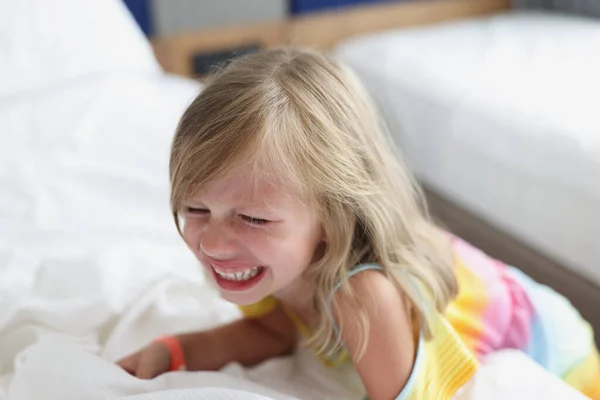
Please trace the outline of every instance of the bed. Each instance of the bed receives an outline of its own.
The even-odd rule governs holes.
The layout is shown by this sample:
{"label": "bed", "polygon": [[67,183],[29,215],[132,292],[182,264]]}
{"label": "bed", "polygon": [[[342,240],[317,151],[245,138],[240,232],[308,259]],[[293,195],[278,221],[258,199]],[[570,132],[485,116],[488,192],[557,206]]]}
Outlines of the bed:
{"label": "bed", "polygon": [[[508,12],[491,16],[451,22],[431,27],[392,31],[350,39],[336,48],[335,54],[359,74],[379,106],[391,132],[401,150],[439,208],[454,207],[452,212],[442,212],[453,227],[477,245],[516,265],[543,282],[566,294],[600,330],[600,321],[595,307],[600,299],[600,150],[600,81],[597,76],[600,68],[600,21],[581,17],[539,12]],[[502,232],[491,239],[490,226]],[[460,219],[456,217],[457,209],[468,211]],[[509,245],[490,243],[499,237]],[[472,229],[483,222],[488,228]]]}
{"label": "bed", "polygon": [[[325,370],[309,353],[301,351],[291,357],[273,360],[251,370],[232,364],[220,372],[170,373],[151,381],[138,380],[114,365],[114,361],[163,334],[209,328],[241,317],[235,306],[220,299],[179,237],[169,214],[167,166],[170,142],[180,114],[202,88],[197,82],[163,73],[143,36],[120,1],[70,0],[0,1],[0,94],[0,198],[0,400],[128,398],[132,400],[207,399],[270,399],[359,398],[340,383],[344,376]],[[583,398],[517,352],[502,352],[487,360],[475,379],[462,391],[460,399],[528,399],[535,394],[548,399],[578,399]]]}

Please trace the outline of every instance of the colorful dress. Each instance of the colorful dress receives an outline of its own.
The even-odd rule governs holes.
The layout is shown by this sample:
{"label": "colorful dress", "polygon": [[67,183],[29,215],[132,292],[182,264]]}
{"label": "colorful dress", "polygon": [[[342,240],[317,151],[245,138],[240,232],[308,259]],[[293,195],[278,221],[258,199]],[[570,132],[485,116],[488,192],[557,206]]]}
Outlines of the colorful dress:
{"label": "colorful dress", "polygon": [[[479,362],[491,353],[503,349],[519,349],[527,354],[540,365],[592,399],[600,400],[600,358],[594,343],[592,329],[566,299],[550,289],[535,282],[518,270],[493,259],[456,237],[451,237],[459,286],[458,296],[449,305],[444,314],[435,313],[433,317],[433,338],[426,341],[419,332],[415,332],[415,341],[418,345],[412,372],[406,385],[396,399],[409,400],[424,399],[449,400],[474,376]],[[278,306],[278,301],[271,296],[256,304],[240,307],[247,318],[264,316]],[[348,354],[343,350],[330,358],[320,357],[325,364],[333,369],[349,360]],[[382,269],[377,265],[361,265],[352,270],[345,279],[365,270]],[[310,335],[310,331],[292,312],[287,312],[304,335]]]}

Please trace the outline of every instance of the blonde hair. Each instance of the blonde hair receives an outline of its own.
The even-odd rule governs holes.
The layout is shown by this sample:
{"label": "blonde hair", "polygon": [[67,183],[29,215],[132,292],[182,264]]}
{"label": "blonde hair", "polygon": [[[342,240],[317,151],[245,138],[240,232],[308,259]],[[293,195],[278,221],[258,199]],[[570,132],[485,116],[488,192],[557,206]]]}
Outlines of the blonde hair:
{"label": "blonde hair", "polygon": [[[333,287],[358,263],[376,263],[383,267],[385,273],[408,299],[426,337],[431,335],[430,307],[442,311],[458,291],[447,237],[431,223],[418,187],[394,150],[395,146],[378,117],[374,106],[359,81],[345,66],[311,50],[292,48],[277,48],[238,58],[217,74],[185,112],[178,126],[172,148],[170,166],[172,212],[180,234],[179,212],[186,197],[207,187],[210,183],[227,176],[242,166],[253,167],[257,174],[277,171],[297,187],[317,212],[327,239],[321,256],[306,272],[316,287],[315,303],[320,315],[319,323],[309,341],[321,351],[333,351],[340,343],[334,336],[329,302]],[[363,344],[368,336],[369,325],[365,314],[357,310]],[[418,294],[410,277],[414,277],[430,294],[431,305]],[[340,292],[341,299],[357,302],[348,283],[343,282]]]}

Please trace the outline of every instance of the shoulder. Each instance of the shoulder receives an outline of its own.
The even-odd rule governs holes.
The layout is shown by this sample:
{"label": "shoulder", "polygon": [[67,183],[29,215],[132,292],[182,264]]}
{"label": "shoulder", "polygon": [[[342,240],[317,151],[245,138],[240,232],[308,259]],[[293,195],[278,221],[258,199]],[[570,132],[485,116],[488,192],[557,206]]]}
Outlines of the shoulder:
{"label": "shoulder", "polygon": [[411,373],[418,339],[412,326],[410,307],[406,298],[385,274],[376,270],[365,270],[347,279],[352,295],[348,296],[341,290],[336,293],[333,300],[333,314],[339,327],[341,339],[351,356],[371,398],[394,398],[404,387]]}
{"label": "shoulder", "polygon": [[383,270],[373,268],[373,269],[362,270],[346,279],[356,296],[362,297],[371,296],[376,296],[379,300],[386,301],[401,297],[392,281],[384,274]]}
{"label": "shoulder", "polygon": [[336,291],[333,296],[332,301],[334,308],[334,314],[340,314],[340,316],[348,312],[356,312],[357,304],[368,315],[371,323],[383,322],[376,317],[382,313],[386,314],[393,310],[401,318],[409,313],[410,306],[404,296],[389,278],[384,274],[382,270],[373,268],[361,271],[347,277],[345,282],[351,290],[352,294],[352,301],[348,301],[348,297],[343,294],[343,290]]}

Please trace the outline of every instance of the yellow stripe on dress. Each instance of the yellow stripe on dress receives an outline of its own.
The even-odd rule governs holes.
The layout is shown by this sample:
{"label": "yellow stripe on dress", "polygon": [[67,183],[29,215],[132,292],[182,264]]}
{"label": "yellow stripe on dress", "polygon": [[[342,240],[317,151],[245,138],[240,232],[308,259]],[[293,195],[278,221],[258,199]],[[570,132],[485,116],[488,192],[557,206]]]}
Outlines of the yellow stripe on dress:
{"label": "yellow stripe on dress", "polygon": [[275,310],[279,306],[279,302],[276,298],[272,296],[268,296],[260,301],[251,305],[239,306],[239,308],[243,314],[247,318],[259,318],[264,316],[270,313]]}
{"label": "yellow stripe on dress", "polygon": [[484,326],[482,318],[489,304],[489,294],[487,290],[485,282],[472,271],[466,267],[463,261],[457,255],[456,264],[456,273],[459,286],[459,292],[457,296],[448,306],[445,312],[445,316],[454,329],[460,332],[460,337],[475,355],[478,342],[484,334]]}
{"label": "yellow stripe on dress", "polygon": [[425,363],[421,367],[418,379],[410,394],[408,399],[413,400],[427,399],[434,400],[451,400],[456,394],[475,374],[478,367],[478,363],[474,356],[447,321],[441,315],[435,327],[433,339],[425,343]]}
{"label": "yellow stripe on dress", "polygon": [[584,394],[594,400],[600,400],[600,356],[595,346],[592,346],[592,350],[586,359],[581,363],[570,369],[564,377],[564,381],[571,386]]}

